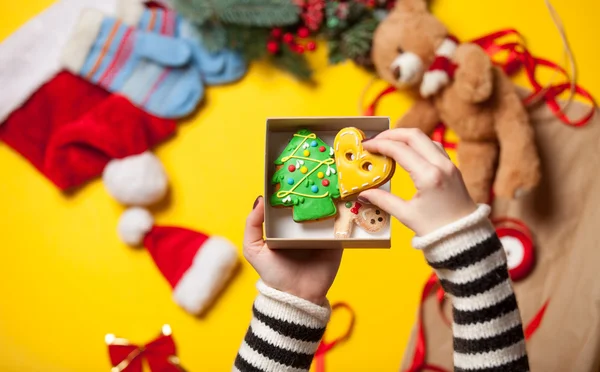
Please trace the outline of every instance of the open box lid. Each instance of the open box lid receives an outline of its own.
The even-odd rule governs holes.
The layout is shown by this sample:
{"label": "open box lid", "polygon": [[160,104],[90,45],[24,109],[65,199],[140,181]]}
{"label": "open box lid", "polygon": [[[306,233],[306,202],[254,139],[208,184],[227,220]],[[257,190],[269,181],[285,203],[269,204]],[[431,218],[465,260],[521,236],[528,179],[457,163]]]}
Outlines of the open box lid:
{"label": "open box lid", "polygon": [[[355,127],[363,131],[368,138],[389,129],[390,125],[390,117],[282,117],[268,119],[266,124],[264,193],[265,197],[265,238],[270,248],[279,249],[296,249],[305,248],[324,249],[347,248],[389,248],[391,244],[391,226],[390,222],[382,231],[375,234],[370,234],[358,227],[354,229],[353,238],[343,239],[335,239],[333,233],[334,217],[322,220],[298,223],[293,220],[291,208],[285,207],[271,207],[269,200],[275,189],[271,182],[271,178],[275,171],[275,166],[274,162],[288,144],[292,135],[301,129],[307,129],[314,133],[326,143],[331,146],[337,132],[346,127]],[[391,181],[380,187],[389,191],[391,186]]]}

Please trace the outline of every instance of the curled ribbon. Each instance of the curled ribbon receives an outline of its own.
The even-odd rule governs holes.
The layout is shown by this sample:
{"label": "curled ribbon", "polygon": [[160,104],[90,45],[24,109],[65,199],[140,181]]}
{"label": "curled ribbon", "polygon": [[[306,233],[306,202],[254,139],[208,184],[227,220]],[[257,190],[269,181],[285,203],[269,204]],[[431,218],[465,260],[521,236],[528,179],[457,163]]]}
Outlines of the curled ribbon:
{"label": "curled ribbon", "polygon": [[179,359],[176,355],[176,347],[171,334],[171,329],[169,325],[164,325],[159,336],[145,345],[139,346],[131,343],[126,339],[116,337],[112,334],[107,334],[104,339],[107,344],[112,367],[110,372],[143,372],[143,360],[146,360],[151,372],[181,372],[186,371],[181,367]]}
{"label": "curled ribbon", "polygon": [[347,311],[350,315],[350,321],[347,328],[345,332],[342,336],[336,338],[332,341],[326,341],[324,337],[319,345],[315,354],[315,372],[325,372],[325,355],[334,348],[340,343],[346,341],[350,337],[354,327],[355,321],[355,314],[353,309],[348,304],[343,302],[339,302],[332,305],[332,313],[339,309],[343,309]]}

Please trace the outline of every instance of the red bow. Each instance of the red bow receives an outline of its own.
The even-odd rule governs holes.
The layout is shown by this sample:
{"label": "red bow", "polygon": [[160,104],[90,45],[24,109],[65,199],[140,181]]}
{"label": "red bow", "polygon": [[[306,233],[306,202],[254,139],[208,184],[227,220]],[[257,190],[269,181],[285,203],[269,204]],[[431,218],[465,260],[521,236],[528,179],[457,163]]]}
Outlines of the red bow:
{"label": "red bow", "polygon": [[171,335],[171,329],[169,325],[164,325],[160,334],[157,338],[142,346],[131,344],[128,340],[121,338],[117,338],[111,334],[106,335],[105,340],[108,345],[108,349],[112,367],[111,372],[143,372],[143,360],[145,359],[149,367],[151,372],[181,372],[185,370],[180,366],[179,358],[176,355],[176,347],[173,339]]}

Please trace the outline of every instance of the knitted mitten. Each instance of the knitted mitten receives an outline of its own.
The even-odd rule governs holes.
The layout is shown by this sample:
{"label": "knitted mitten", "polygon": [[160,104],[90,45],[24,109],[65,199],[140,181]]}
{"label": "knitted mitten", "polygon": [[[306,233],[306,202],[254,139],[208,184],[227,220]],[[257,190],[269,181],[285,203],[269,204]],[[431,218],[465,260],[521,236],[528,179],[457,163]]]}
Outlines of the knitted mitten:
{"label": "knitted mitten", "polygon": [[142,3],[136,0],[119,0],[117,14],[124,22],[143,31],[158,33],[167,36],[175,37],[188,43],[192,51],[194,61],[204,80],[209,85],[216,85],[230,83],[240,79],[246,72],[246,64],[239,53],[226,49],[210,53],[201,42],[202,38],[195,26],[173,10],[157,8],[148,8]]}
{"label": "knitted mitten", "polygon": [[202,97],[204,90],[197,69],[190,63],[192,55],[188,44],[179,40],[137,30],[127,26],[119,20],[104,15],[99,11],[87,10],[82,13],[81,18],[64,50],[62,61],[65,67],[72,72],[115,93],[119,93],[129,98],[133,103],[151,113],[161,117],[172,118],[181,117],[191,113]]}

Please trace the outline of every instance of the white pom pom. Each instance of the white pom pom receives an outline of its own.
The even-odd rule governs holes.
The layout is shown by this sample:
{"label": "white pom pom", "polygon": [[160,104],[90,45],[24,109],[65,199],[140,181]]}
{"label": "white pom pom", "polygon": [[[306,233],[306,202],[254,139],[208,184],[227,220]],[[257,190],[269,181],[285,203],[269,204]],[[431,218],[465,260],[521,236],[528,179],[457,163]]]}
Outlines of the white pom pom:
{"label": "white pom pom", "polygon": [[141,206],[148,206],[161,200],[167,193],[168,182],[166,174],[160,160],[150,152],[146,152],[121,159],[116,159],[109,162],[103,172],[103,181],[107,190],[111,196],[124,205]]}
{"label": "white pom pom", "polygon": [[145,236],[151,229],[154,223],[152,215],[145,209],[137,207],[133,207],[125,211],[119,220],[117,230],[119,236],[124,243],[132,246],[136,246],[141,244]]}

